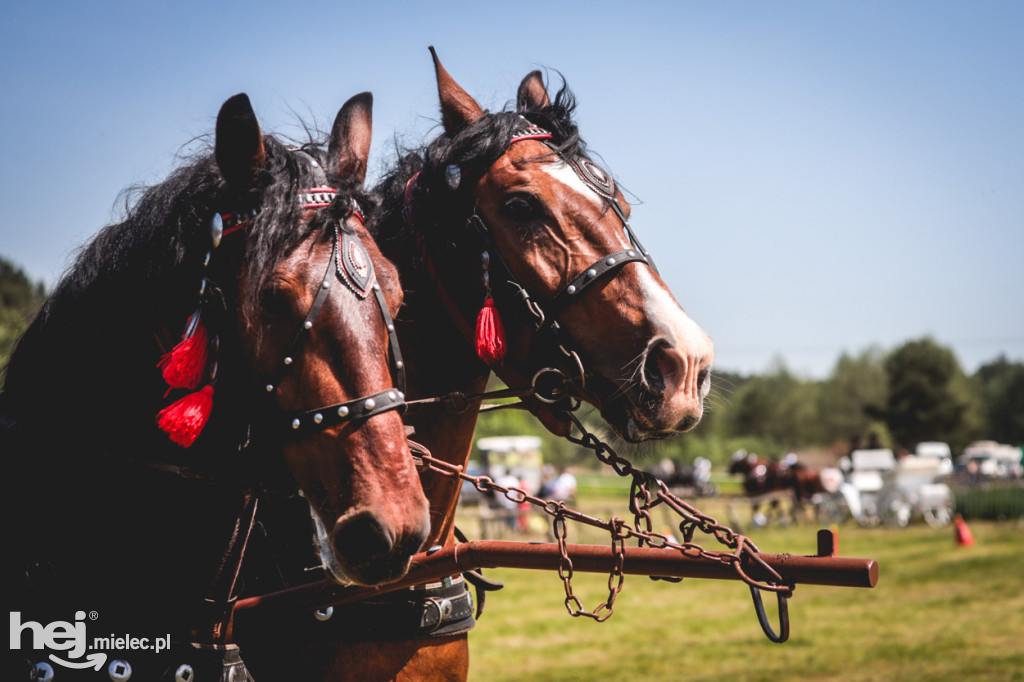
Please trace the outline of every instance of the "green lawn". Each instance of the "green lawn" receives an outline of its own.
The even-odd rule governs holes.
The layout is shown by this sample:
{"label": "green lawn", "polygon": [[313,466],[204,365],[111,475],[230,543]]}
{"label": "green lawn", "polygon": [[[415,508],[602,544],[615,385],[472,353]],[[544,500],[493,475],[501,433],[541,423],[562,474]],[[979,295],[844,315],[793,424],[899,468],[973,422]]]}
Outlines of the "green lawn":
{"label": "green lawn", "polygon": [[[934,530],[920,523],[902,531],[844,526],[839,531],[840,555],[876,559],[880,567],[879,585],[873,589],[799,586],[790,604],[791,636],[787,644],[771,644],[760,631],[746,586],[738,582],[688,579],[676,585],[628,575],[611,619],[603,624],[567,615],[561,583],[555,572],[496,570],[487,574],[506,583],[505,590],[489,595],[485,616],[471,635],[471,680],[715,680],[1024,680],[1024,525],[1020,522],[978,522],[969,525],[977,543],[972,547],[956,547],[953,528]],[[814,554],[816,526],[808,524],[797,527],[764,529],[749,533],[763,552]],[[578,575],[573,583],[587,610],[605,600],[607,576]],[[570,542],[599,542],[599,536],[570,528]],[[713,500],[697,504],[724,520],[723,501]]]}

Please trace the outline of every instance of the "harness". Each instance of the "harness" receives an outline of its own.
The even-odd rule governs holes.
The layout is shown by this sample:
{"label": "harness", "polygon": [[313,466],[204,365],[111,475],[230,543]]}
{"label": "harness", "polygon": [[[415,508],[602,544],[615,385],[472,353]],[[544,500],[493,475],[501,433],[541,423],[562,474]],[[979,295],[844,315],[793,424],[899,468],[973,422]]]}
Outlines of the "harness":
{"label": "harness", "polygon": [[[542,301],[527,288],[509,265],[493,238],[492,231],[475,206],[465,223],[481,241],[482,284],[490,297],[492,278],[506,285],[504,300],[525,312],[548,357],[569,364],[576,376],[568,377],[560,370],[549,366],[538,367],[531,378],[522,377],[516,370],[500,363],[488,363],[510,386],[529,384],[532,389],[528,394],[545,404],[561,403],[570,397],[565,384],[572,382],[580,389],[586,388],[587,371],[569,333],[558,321],[559,316],[589,288],[618,274],[625,265],[632,262],[642,263],[657,272],[653,259],[637,238],[616,198],[616,186],[611,176],[591,160],[581,155],[566,156],[553,144],[554,134],[523,119],[524,126],[514,133],[508,145],[527,140],[539,140],[565,163],[587,187],[596,193],[618,218],[630,247],[604,255],[574,276],[552,296]],[[404,213],[407,224],[416,236],[429,276],[436,288],[442,304],[463,335],[470,341],[474,337],[471,325],[456,305],[438,276],[424,236],[416,227],[414,218],[416,197],[420,176],[417,172],[406,185]],[[446,168],[446,179],[449,189],[456,189],[461,179],[458,166]],[[491,271],[497,269],[496,277],[491,277]]]}
{"label": "harness", "polygon": [[[374,416],[393,410],[404,411],[405,370],[394,324],[370,258],[359,239],[335,224],[329,261],[313,301],[275,371],[263,382],[265,396],[272,396],[292,366],[333,290],[345,288],[362,301],[372,294],[388,334],[390,365],[394,387],[350,400],[307,410],[288,412],[270,420],[267,435],[284,441],[306,438],[324,429],[343,423],[360,424]],[[226,681],[240,681],[250,679],[236,645],[224,643],[237,597],[235,593],[246,548],[255,524],[259,486],[242,474],[241,500],[234,525],[207,588],[188,642],[177,642],[173,648],[179,660],[168,668],[167,663],[142,656],[111,661],[110,679],[131,679],[134,670],[136,679],[187,680],[201,678]],[[204,259],[204,273],[212,254],[226,236],[251,228],[260,212],[256,209],[214,215],[210,222],[210,248]],[[290,151],[309,160],[320,182],[316,186],[298,190],[296,200],[301,211],[318,211],[334,203],[338,190],[326,185],[326,176],[314,159],[300,150]],[[185,341],[198,331],[204,306],[226,307],[220,288],[204,276],[199,291],[200,305],[186,323]],[[145,466],[188,479],[213,481],[217,477],[168,462],[144,462]],[[209,394],[217,373],[217,359],[204,356],[202,364],[208,366]],[[203,343],[216,353],[220,340],[213,334],[207,341],[204,329]],[[238,451],[250,448],[253,430],[251,424]],[[352,200],[352,215],[362,224],[363,218],[356,203]],[[441,621],[440,609],[436,621]]]}

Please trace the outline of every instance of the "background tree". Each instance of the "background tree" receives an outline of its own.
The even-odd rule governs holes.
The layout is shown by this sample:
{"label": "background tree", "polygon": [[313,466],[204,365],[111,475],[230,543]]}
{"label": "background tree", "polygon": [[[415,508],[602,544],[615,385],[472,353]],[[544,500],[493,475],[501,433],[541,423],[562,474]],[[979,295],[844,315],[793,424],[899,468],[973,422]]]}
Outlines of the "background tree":
{"label": "background tree", "polygon": [[953,352],[930,338],[924,338],[907,342],[893,351],[885,360],[884,365],[887,382],[887,396],[883,407],[870,409],[870,413],[884,420],[896,444],[912,450],[918,442],[935,440],[948,442],[955,451],[965,446],[970,439],[972,428],[977,428],[977,409],[971,410],[972,391]]}
{"label": "background tree", "polygon": [[880,347],[871,347],[854,356],[844,352],[837,361],[829,377],[822,383],[819,404],[818,416],[827,441],[847,443],[854,437],[866,438],[872,432],[881,434],[885,429],[884,423],[871,415],[866,407],[872,405],[882,405],[885,401],[887,386],[886,373],[883,365],[885,354]]}
{"label": "background tree", "polygon": [[987,428],[979,437],[1010,444],[1024,444],[1024,363],[1012,363],[1003,355],[997,359],[980,367],[973,377],[978,385],[981,398],[981,409]]}
{"label": "background tree", "polygon": [[783,362],[776,360],[773,369],[767,374],[751,378],[736,394],[731,419],[731,429],[733,434],[759,437],[766,440],[766,447],[775,451],[759,453],[765,455],[777,455],[806,443],[817,444],[823,441],[824,437],[818,417],[818,399],[820,395],[820,386],[817,382],[801,380],[790,372]]}
{"label": "background tree", "polygon": [[22,269],[0,255],[0,370],[5,368],[11,352],[16,341],[37,311],[47,295],[43,282],[32,283]]}

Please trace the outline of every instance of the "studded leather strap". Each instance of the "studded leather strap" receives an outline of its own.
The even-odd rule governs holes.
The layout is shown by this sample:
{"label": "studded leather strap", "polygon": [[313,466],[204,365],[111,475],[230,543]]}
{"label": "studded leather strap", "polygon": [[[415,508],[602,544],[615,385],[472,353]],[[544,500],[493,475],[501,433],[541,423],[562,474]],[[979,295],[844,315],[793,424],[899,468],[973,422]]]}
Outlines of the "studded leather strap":
{"label": "studded leather strap", "polygon": [[630,262],[639,262],[650,265],[648,258],[635,249],[627,249],[618,251],[601,258],[570,281],[549,303],[545,304],[546,311],[550,316],[555,317],[587,288],[604,276]]}
{"label": "studded leather strap", "polygon": [[404,411],[405,407],[404,394],[399,390],[392,388],[374,394],[349,401],[302,412],[289,413],[286,420],[289,434],[300,437],[322,429],[349,422],[359,423],[373,416],[392,410]]}

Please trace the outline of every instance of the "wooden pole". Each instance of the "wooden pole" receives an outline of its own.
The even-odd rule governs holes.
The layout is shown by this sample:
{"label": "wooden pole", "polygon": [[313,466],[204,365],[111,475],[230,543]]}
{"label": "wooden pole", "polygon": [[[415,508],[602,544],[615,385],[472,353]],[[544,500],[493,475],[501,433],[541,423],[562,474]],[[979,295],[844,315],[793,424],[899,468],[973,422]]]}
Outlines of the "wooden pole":
{"label": "wooden pole", "polygon": [[[235,607],[236,615],[244,618],[251,610],[268,611],[301,609],[312,610],[356,601],[480,568],[510,568],[557,571],[561,558],[557,544],[495,541],[472,541],[413,556],[408,574],[398,581],[377,587],[340,586],[330,581],[322,581],[274,593],[239,600]],[[763,553],[758,556],[782,577],[785,583],[870,588],[878,583],[878,564],[872,559],[843,558],[836,556],[837,539],[830,530],[821,530],[818,535],[818,555],[813,557]],[[626,547],[623,572],[630,575],[735,580],[740,579],[732,565],[717,558],[728,556],[728,552],[708,552],[711,558],[687,555],[678,550]],[[574,572],[608,573],[614,564],[614,554],[609,546],[567,545]],[[745,562],[742,569],[752,578],[762,580],[770,577],[754,562]]]}

